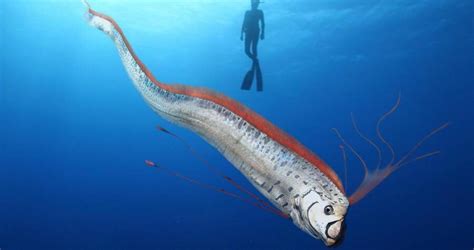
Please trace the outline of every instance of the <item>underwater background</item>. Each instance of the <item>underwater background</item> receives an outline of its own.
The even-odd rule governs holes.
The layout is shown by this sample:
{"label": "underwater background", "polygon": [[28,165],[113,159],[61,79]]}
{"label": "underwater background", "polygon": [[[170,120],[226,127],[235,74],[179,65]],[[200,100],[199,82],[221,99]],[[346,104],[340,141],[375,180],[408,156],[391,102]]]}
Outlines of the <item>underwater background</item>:
{"label": "underwater background", "polygon": [[[474,2],[470,0],[374,0],[350,1],[310,0],[304,1],[268,0],[260,6],[266,17],[266,39],[258,44],[264,83],[264,92],[240,91],[240,84],[251,63],[245,55],[239,37],[244,12],[251,6],[247,0],[184,0],[148,1],[142,0],[112,1],[90,0],[93,8],[113,17],[123,29],[139,57],[160,81],[207,87],[240,101],[295,137],[329,164],[344,178],[344,168],[338,140],[330,128],[336,127],[373,167],[377,160],[375,151],[356,135],[352,127],[350,112],[354,114],[361,130],[372,138],[376,138],[375,125],[380,116],[391,108],[401,93],[401,107],[382,124],[382,132],[394,146],[399,158],[433,128],[450,121],[450,127],[433,137],[419,150],[418,155],[440,149],[441,154],[412,164],[397,171],[359,203],[351,207],[346,218],[347,227],[345,239],[336,249],[472,249],[474,245],[473,109],[474,105]],[[39,0],[0,0],[0,249],[325,249],[324,244],[296,228],[293,223],[218,193],[203,189],[145,166],[144,160],[149,159],[204,182],[233,190],[226,182],[214,175],[178,141],[156,130],[155,126],[160,125],[184,138],[210,162],[245,186],[254,189],[218,152],[195,134],[165,121],[152,112],[133,87],[109,38],[86,23],[83,6],[80,1]],[[348,171],[348,193],[356,188],[364,173],[359,162],[349,154]],[[384,163],[390,161],[390,155],[384,147]]]}

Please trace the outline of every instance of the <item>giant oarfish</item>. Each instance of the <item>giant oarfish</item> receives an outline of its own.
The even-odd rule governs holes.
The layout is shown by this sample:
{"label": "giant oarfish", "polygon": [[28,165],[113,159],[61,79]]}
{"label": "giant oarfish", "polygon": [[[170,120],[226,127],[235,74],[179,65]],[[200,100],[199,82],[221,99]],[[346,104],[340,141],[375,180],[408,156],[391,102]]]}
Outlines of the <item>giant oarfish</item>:
{"label": "giant oarfish", "polygon": [[367,172],[363,182],[357,191],[348,199],[345,193],[342,183],[334,171],[322,160],[296,140],[256,113],[237,102],[223,95],[204,89],[181,85],[169,85],[158,81],[137,56],[118,24],[110,17],[95,11],[88,6],[87,18],[90,24],[107,34],[115,43],[124,66],[136,88],[154,111],[162,117],[176,124],[187,128],[195,132],[212,145],[228,160],[252,183],[255,188],[293,221],[295,225],[312,236],[320,239],[327,245],[333,245],[342,235],[342,227],[349,205],[359,200],[392,172],[407,162],[405,159],[373,172]]}

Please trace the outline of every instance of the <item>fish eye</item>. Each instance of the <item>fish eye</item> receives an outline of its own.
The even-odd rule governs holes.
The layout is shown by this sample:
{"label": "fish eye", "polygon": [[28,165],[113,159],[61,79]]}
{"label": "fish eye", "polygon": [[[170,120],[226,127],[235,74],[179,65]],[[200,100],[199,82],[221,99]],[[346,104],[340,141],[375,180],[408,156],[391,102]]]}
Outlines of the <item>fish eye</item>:
{"label": "fish eye", "polygon": [[332,206],[331,205],[327,205],[324,209],[324,213],[327,215],[330,215],[334,213],[334,210]]}

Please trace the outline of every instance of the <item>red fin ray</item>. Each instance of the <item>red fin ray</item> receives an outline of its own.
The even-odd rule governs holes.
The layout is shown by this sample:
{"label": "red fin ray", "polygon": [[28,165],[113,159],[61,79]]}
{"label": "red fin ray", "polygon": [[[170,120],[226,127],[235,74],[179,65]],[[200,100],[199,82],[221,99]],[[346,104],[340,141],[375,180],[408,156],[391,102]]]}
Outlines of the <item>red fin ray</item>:
{"label": "red fin ray", "polygon": [[[257,195],[242,186],[236,182],[230,177],[224,174],[211,164],[203,157],[185,140],[179,136],[160,126],[156,126],[158,130],[167,134],[175,138],[185,145],[195,158],[205,165],[211,172],[217,176],[222,178],[241,192],[249,196],[249,198],[245,198],[239,195],[218,187],[200,182],[200,181],[193,179],[174,171],[170,171],[174,176],[180,178],[197,185],[211,190],[219,192],[245,202],[252,205],[279,216],[283,218],[288,218],[289,216],[281,211],[275,208],[267,202],[262,199]],[[153,166],[156,166],[156,164],[150,161],[145,161],[146,165],[150,166],[149,164],[150,162],[154,164]],[[166,172],[170,172],[169,170]]]}
{"label": "red fin ray", "polygon": [[442,130],[448,127],[449,123],[446,123],[435,129],[423,138],[405,155],[395,162],[395,151],[392,146],[383,136],[381,132],[380,127],[383,121],[398,109],[400,102],[400,94],[396,103],[396,104],[378,120],[376,127],[376,132],[378,137],[387,148],[392,156],[391,159],[385,168],[378,168],[381,164],[381,150],[374,142],[360,132],[359,128],[358,128],[353,115],[351,114],[353,126],[357,134],[376,149],[379,159],[376,168],[373,170],[369,170],[365,161],[361,155],[344,139],[337,129],[333,129],[336,134],[343,144],[345,146],[353,153],[360,162],[364,170],[364,176],[362,181],[354,192],[349,196],[349,203],[353,205],[362,199],[375,188],[379,185],[389,176],[394,172],[403,166],[407,165],[416,161],[431,157],[440,153],[440,151],[436,151],[424,154],[416,157],[412,157],[415,152],[430,138]]}

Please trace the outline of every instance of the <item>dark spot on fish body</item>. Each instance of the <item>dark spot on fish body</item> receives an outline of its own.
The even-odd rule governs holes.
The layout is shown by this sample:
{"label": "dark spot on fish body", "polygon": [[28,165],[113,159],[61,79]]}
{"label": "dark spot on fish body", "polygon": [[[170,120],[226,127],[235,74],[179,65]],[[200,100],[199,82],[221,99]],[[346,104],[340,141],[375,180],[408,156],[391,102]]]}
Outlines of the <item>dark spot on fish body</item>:
{"label": "dark spot on fish body", "polygon": [[241,120],[238,125],[238,129],[241,129],[242,125],[243,125],[243,121]]}
{"label": "dark spot on fish body", "polygon": [[251,176],[254,175],[255,171],[254,169],[249,167],[250,171],[249,169],[249,173]]}
{"label": "dark spot on fish body", "polygon": [[294,188],[293,187],[289,187],[288,189],[289,193],[290,191],[291,193]]}
{"label": "dark spot on fish body", "polygon": [[281,198],[284,197],[284,194],[280,194],[275,200],[277,201]]}
{"label": "dark spot on fish body", "polygon": [[254,137],[255,139],[259,139],[258,138],[261,134],[261,132],[257,130],[256,131]]}
{"label": "dark spot on fish body", "polygon": [[309,190],[309,191],[304,194],[303,194],[302,198],[303,198],[309,194],[312,190]]}
{"label": "dark spot on fish body", "polygon": [[264,138],[264,143],[267,144],[270,140],[266,135]]}

